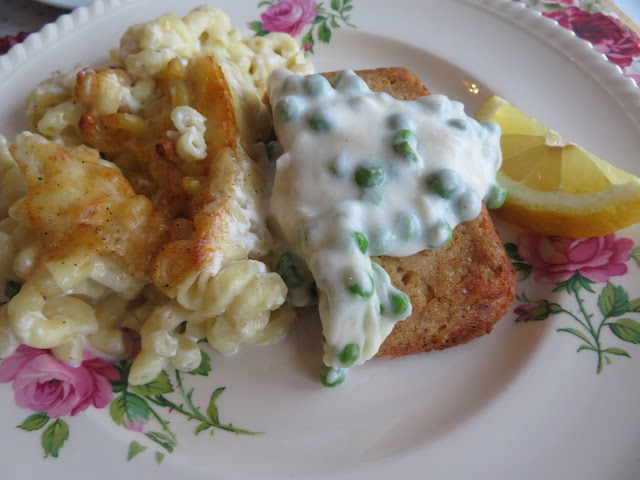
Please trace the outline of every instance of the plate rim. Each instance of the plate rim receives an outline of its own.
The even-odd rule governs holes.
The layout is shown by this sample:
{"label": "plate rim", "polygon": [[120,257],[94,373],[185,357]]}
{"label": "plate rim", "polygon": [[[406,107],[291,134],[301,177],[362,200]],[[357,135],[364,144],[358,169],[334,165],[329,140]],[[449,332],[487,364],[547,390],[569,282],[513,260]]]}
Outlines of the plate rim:
{"label": "plate rim", "polygon": [[[576,58],[570,56],[579,66],[586,60],[593,60],[595,68],[587,70],[593,78],[615,82],[612,86],[618,88],[624,95],[628,95],[640,117],[640,89],[631,78],[625,75],[620,67],[611,62],[588,41],[580,38],[571,30],[561,27],[556,20],[545,16],[540,12],[529,7],[520,1],[506,0],[460,0],[471,5],[477,5],[524,28],[546,43],[550,43],[547,34],[552,34],[554,39],[562,42],[553,46],[568,56],[567,49],[575,49],[575,53],[581,55]],[[43,40],[52,41],[74,30],[75,27],[94,20],[96,16],[113,10],[121,6],[135,2],[137,0],[94,0],[87,5],[76,8],[70,12],[59,16],[56,20],[43,26],[39,31],[31,33],[23,42],[15,45],[5,54],[0,57],[0,84],[8,77],[12,70],[29,61],[28,54],[35,49],[43,47]],[[49,0],[43,0],[46,4]]]}
{"label": "plate rim", "polygon": [[76,0],[78,1],[70,0],[33,0],[42,4],[51,6],[63,9],[72,9],[77,8],[81,6],[86,6],[90,4],[92,0]]}

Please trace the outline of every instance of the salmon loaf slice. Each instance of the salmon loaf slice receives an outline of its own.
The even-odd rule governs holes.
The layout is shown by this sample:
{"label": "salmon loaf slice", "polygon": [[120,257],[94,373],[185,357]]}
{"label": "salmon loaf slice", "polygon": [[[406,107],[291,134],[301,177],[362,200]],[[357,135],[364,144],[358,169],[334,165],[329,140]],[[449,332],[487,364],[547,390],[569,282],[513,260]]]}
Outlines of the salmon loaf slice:
{"label": "salmon loaf slice", "polygon": [[[384,256],[371,258],[386,270],[394,286],[409,295],[413,306],[413,313],[406,320],[398,322],[379,350],[377,356],[401,356],[442,349],[462,344],[490,332],[499,319],[503,317],[514,300],[516,292],[516,275],[484,204],[481,213],[475,220],[458,225],[454,230],[452,240],[444,247],[434,250],[426,250],[407,257],[394,257]],[[411,100],[430,93],[415,74],[404,68],[379,68],[356,72],[373,91],[385,92],[398,99]],[[333,84],[337,71],[323,74]]]}

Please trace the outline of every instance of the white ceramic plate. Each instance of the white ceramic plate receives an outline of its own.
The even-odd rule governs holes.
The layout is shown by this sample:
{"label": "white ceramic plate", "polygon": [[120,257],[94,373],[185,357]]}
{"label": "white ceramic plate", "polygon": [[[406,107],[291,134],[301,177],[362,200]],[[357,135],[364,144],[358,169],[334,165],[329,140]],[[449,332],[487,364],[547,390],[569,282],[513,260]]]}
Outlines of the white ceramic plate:
{"label": "white ceramic plate", "polygon": [[[636,413],[640,396],[638,331],[640,231],[634,227],[608,238],[568,244],[546,243],[546,248],[572,256],[562,275],[551,278],[548,266],[521,252],[518,271],[531,274],[519,285],[519,319],[511,312],[499,323],[492,334],[453,350],[393,360],[374,360],[352,371],[345,385],[333,390],[321,387],[316,377],[321,355],[316,318],[310,314],[278,345],[248,349],[230,359],[212,353],[209,376],[181,375],[182,392],[173,371],[152,390],[106,389],[112,404],[54,420],[15,405],[13,383],[0,384],[0,437],[3,477],[73,479],[153,476],[157,479],[190,478],[385,478],[402,475],[412,478],[521,480],[571,478],[624,480],[640,478],[640,418]],[[327,45],[316,40],[313,60],[318,70],[399,65],[413,69],[434,92],[444,93],[465,102],[471,115],[495,92],[609,161],[640,176],[640,91],[602,56],[564,29],[517,3],[505,0],[354,1],[350,14],[354,29],[340,21]],[[88,9],[80,8],[0,58],[0,131],[11,137],[25,126],[21,107],[28,92],[51,71],[104,60],[128,25],[171,11],[183,15],[200,1],[149,0],[97,2]],[[246,27],[266,9],[255,1],[219,1],[237,26]],[[211,427],[195,436],[194,432],[215,411],[208,407],[212,392],[227,387],[215,402],[221,423],[264,433],[241,436]],[[15,371],[25,383],[34,382],[41,372],[24,367]],[[40,385],[40,394],[74,384],[74,379]],[[503,241],[513,243],[517,232],[500,225]],[[518,238],[537,252],[545,239]],[[592,282],[565,283],[575,270]],[[104,382],[109,372],[93,370]],[[576,349],[591,342],[597,349]],[[329,11],[330,1],[319,2]]]}
{"label": "white ceramic plate", "polygon": [[93,0],[35,0],[39,3],[66,9],[73,9],[79,7],[88,5]]}

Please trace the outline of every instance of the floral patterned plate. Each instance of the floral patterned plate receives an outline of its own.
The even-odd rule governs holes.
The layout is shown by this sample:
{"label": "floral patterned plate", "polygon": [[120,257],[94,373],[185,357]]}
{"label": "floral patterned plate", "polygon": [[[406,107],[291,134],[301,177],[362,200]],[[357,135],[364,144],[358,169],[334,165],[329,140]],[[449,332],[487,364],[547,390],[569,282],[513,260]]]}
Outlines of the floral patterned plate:
{"label": "floral patterned plate", "polygon": [[[640,419],[635,414],[640,393],[640,230],[638,226],[601,238],[576,241],[537,237],[498,223],[501,236],[520,277],[517,303],[490,335],[447,351],[393,360],[377,359],[353,371],[345,385],[333,390],[321,387],[316,376],[321,355],[317,317],[307,311],[285,340],[275,345],[247,349],[230,358],[205,350],[201,367],[187,374],[166,371],[150,384],[136,388],[127,383],[128,361],[109,364],[96,358],[75,369],[63,366],[47,352],[24,347],[0,363],[0,438],[3,478],[101,479],[153,475],[155,479],[192,478],[379,478],[399,474],[461,479],[513,479],[566,478],[627,480],[640,478]],[[587,43],[520,3],[503,0],[398,0],[392,4],[383,0],[219,0],[234,22],[256,36],[272,29],[296,33],[319,70],[399,65],[413,69],[432,90],[463,101],[471,115],[495,92],[608,161],[640,175],[640,89]],[[21,106],[29,90],[53,70],[102,61],[128,25],[171,11],[183,15],[199,0],[97,1],[88,8],[80,8],[0,57],[0,131],[11,137],[25,127]],[[7,295],[17,286],[7,284]]]}

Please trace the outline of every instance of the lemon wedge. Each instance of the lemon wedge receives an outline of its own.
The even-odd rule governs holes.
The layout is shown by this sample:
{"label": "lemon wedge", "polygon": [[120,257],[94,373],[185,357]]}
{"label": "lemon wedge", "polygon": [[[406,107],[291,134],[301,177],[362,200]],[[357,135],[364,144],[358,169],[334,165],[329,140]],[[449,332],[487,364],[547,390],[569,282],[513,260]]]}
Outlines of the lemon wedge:
{"label": "lemon wedge", "polygon": [[502,127],[501,143],[503,162],[497,176],[498,183],[509,191],[504,206],[494,212],[498,217],[525,229],[539,234],[572,238],[582,238],[606,235],[640,221],[640,179],[598,158],[583,148],[562,138],[558,133],[546,127],[498,96],[493,96],[481,109],[476,117],[479,122],[494,121]]}

